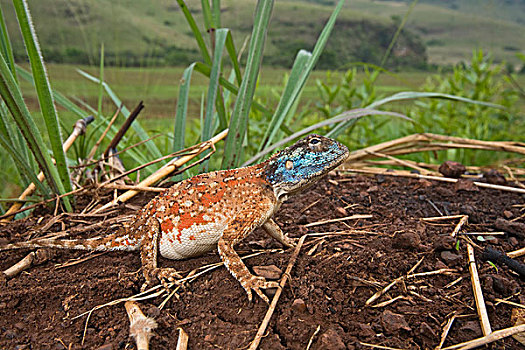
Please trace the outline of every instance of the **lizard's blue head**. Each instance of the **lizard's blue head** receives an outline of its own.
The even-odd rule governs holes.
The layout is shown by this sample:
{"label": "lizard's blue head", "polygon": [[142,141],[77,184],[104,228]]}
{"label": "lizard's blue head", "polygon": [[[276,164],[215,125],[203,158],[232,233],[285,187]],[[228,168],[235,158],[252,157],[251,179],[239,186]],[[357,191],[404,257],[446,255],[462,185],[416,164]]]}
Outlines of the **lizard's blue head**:
{"label": "lizard's blue head", "polygon": [[349,156],[349,151],[347,147],[332,139],[318,135],[312,134],[296,142],[296,143],[271,157],[266,161],[265,172],[267,180],[270,182],[278,199],[285,200],[288,194],[292,194],[300,191],[314,183],[324,175],[342,163]]}

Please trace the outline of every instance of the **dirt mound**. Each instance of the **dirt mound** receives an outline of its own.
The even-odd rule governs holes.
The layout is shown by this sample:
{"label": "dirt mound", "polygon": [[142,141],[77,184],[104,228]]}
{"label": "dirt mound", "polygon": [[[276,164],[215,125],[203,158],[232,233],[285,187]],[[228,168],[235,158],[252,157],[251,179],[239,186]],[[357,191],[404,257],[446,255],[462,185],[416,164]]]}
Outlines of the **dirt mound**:
{"label": "dirt mound", "polygon": [[[284,204],[275,220],[293,238],[308,233],[319,233],[308,238],[297,260],[260,347],[264,349],[305,349],[311,338],[313,349],[370,349],[364,343],[407,349],[431,349],[439,344],[444,325],[453,314],[457,315],[443,346],[451,345],[482,336],[475,305],[466,255],[466,244],[449,237],[459,220],[425,222],[421,218],[462,214],[470,216],[462,232],[500,231],[493,226],[497,219],[525,221],[521,216],[525,199],[520,195],[501,191],[421,180],[380,177],[347,176],[330,178]],[[136,347],[129,337],[129,322],[122,303],[94,311],[88,321],[83,346],[82,340],[87,317],[74,318],[98,305],[138,293],[142,282],[139,253],[109,253],[92,256],[84,252],[58,251],[50,260],[27,271],[0,286],[0,349],[132,349]],[[268,307],[260,298],[250,304],[240,284],[222,267],[197,278],[159,310],[160,298],[140,302],[141,308],[160,324],[151,343],[151,349],[174,349],[177,341],[177,327],[181,327],[190,335],[190,349],[225,349],[248,348]],[[525,305],[524,284],[516,274],[501,266],[496,267],[481,260],[477,252],[477,263],[491,326],[495,330],[512,326],[511,317],[512,306],[497,300],[502,298]],[[0,228],[0,243],[27,239],[32,229],[47,224],[52,217],[48,215],[18,221]],[[279,244],[258,229],[236,248],[241,256],[263,249],[280,248]],[[284,271],[293,251],[287,249],[283,252],[265,253],[247,260],[248,267],[274,265]],[[493,235],[487,243],[472,237],[482,247],[488,245],[507,252],[524,247],[525,242],[511,235]],[[202,257],[179,262],[161,259],[160,266],[170,266],[186,272],[203,265],[220,261],[216,252]],[[369,306],[364,303],[374,294],[399,277],[404,276],[418,263],[414,273],[443,271],[439,273],[403,279]],[[24,257],[28,251],[0,252],[0,270],[5,270]],[[68,229],[87,224],[82,220],[68,217],[49,227],[45,233]],[[493,349],[517,349],[523,346],[511,337],[488,346]],[[85,237],[108,233],[115,228],[103,224],[79,235]],[[367,219],[335,221],[321,224],[315,222],[346,217],[356,214],[372,215]],[[136,207],[149,199],[143,196],[132,201]],[[120,213],[134,211],[128,208]],[[87,256],[91,259],[77,261]]]}

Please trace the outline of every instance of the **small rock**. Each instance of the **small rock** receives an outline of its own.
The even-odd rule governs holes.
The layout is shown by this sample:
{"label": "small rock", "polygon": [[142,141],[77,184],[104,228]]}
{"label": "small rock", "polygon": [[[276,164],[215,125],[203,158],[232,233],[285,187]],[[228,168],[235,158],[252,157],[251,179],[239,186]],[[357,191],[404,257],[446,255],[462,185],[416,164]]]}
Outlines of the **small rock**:
{"label": "small rock", "polygon": [[308,222],[308,217],[304,214],[299,217],[299,218],[296,222],[296,224],[301,225],[307,224]]}
{"label": "small rock", "polygon": [[403,233],[396,235],[394,239],[393,240],[393,247],[397,248],[410,249],[418,248],[419,247],[421,243],[421,239],[418,233],[414,232],[403,232]]}
{"label": "small rock", "polygon": [[336,210],[339,213],[344,216],[348,216],[348,214],[345,208],[341,207],[337,207]]}
{"label": "small rock", "polygon": [[376,334],[371,326],[367,324],[356,322],[354,324],[359,330],[359,336],[368,337],[372,337],[376,335]]}
{"label": "small rock", "polygon": [[380,184],[384,182],[385,182],[385,176],[380,174],[378,175],[376,175],[376,180],[378,184]]}
{"label": "small rock", "polygon": [[339,334],[336,330],[332,329],[329,329],[324,333],[320,336],[318,349],[334,350],[346,350],[346,347]]}
{"label": "small rock", "polygon": [[498,185],[506,185],[507,183],[505,177],[496,170],[492,169],[488,171],[483,173],[483,177],[488,183]]}
{"label": "small rock", "polygon": [[493,275],[492,277],[493,283],[493,287],[494,291],[502,295],[507,295],[511,293],[510,288],[511,288],[510,283],[505,277],[498,275]]}
{"label": "small rock", "polygon": [[433,186],[433,183],[432,182],[425,179],[420,179],[418,182],[419,186],[423,188],[428,188]]}
{"label": "small rock", "polygon": [[306,312],[307,308],[306,304],[304,300],[300,298],[296,299],[295,299],[292,304],[292,309],[297,312],[302,313]]}
{"label": "small rock", "polygon": [[3,332],[3,336],[7,339],[13,339],[17,337],[17,335],[16,331],[12,330],[5,330],[7,331]]}
{"label": "small rock", "polygon": [[455,184],[455,190],[458,191],[475,192],[479,192],[479,189],[472,181],[463,179],[459,179]]}
{"label": "small rock", "polygon": [[440,255],[442,260],[448,265],[454,265],[460,261],[461,261],[462,257],[461,255],[457,254],[447,250],[443,251],[442,251]]}
{"label": "small rock", "polygon": [[434,339],[438,337],[436,335],[435,333],[431,327],[425,322],[422,322],[419,327],[419,334],[424,335],[422,336],[426,337],[430,339]]}
{"label": "small rock", "polygon": [[385,309],[381,316],[381,324],[386,334],[391,334],[398,331],[402,329],[402,330],[411,331],[411,329],[405,319],[403,315],[397,314]]}
{"label": "small rock", "polygon": [[447,177],[456,178],[462,177],[460,176],[465,173],[466,169],[464,165],[460,163],[452,161],[445,161],[445,162],[441,164],[438,170],[441,174]]}
{"label": "small rock", "polygon": [[109,344],[105,344],[98,348],[96,349],[99,350],[111,350],[115,349],[115,347],[113,343],[107,343]]}
{"label": "small rock", "polygon": [[455,196],[454,192],[451,190],[445,187],[441,187],[441,186],[435,188],[436,193],[441,197],[451,197]]}
{"label": "small rock", "polygon": [[161,313],[161,311],[158,307],[154,306],[152,306],[148,309],[147,314],[148,316],[153,318],[157,318]]}
{"label": "small rock", "polygon": [[506,209],[503,213],[503,215],[504,215],[506,219],[511,219],[513,217],[513,213],[511,211],[507,210]]}
{"label": "small rock", "polygon": [[[510,238],[509,236],[508,242],[509,240],[509,244],[511,244],[513,246],[517,246],[519,242],[518,241],[516,237],[512,236]],[[0,310],[2,307],[2,303],[0,303]]]}
{"label": "small rock", "polygon": [[462,333],[471,333],[469,334],[472,338],[472,336],[481,335],[481,330],[480,325],[478,321],[467,321],[461,328],[460,326],[459,332]]}
{"label": "small rock", "polygon": [[280,278],[282,271],[281,269],[274,265],[267,265],[265,266],[254,266],[253,269],[256,274],[267,279],[271,279],[274,280]]}
{"label": "small rock", "polygon": [[14,324],[14,327],[18,329],[18,330],[22,330],[26,329],[26,328],[25,324],[21,322],[18,322]]}
{"label": "small rock", "polygon": [[449,250],[454,249],[456,243],[456,239],[453,237],[447,234],[448,235],[443,235],[437,236],[433,243],[433,246],[434,250],[438,251]]}
{"label": "small rock", "polygon": [[368,193],[373,192],[377,192],[379,189],[379,187],[377,186],[372,186],[368,188],[367,191]]}

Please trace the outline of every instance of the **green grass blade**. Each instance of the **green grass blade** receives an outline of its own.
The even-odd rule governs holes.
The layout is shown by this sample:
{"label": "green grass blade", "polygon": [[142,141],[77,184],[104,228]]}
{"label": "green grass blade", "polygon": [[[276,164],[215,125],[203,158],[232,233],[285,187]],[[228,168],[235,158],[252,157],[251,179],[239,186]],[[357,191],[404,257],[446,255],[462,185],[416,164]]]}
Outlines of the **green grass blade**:
{"label": "green grass blade", "polygon": [[200,50],[205,63],[211,66],[211,58],[202,35],[191,13],[183,0],[177,0],[177,1],[193,33],[195,39]]}
{"label": "green grass blade", "polygon": [[[222,56],[226,40],[229,30],[227,29],[218,29],[216,32],[216,40],[212,66],[211,69],[207,95],[205,116],[201,128],[201,141],[203,142],[208,140],[212,137],[214,132],[213,128],[215,111],[214,107],[217,99],[217,94],[219,90],[219,77],[221,73]],[[201,169],[205,172],[208,170],[208,159],[202,165]],[[210,151],[205,151],[202,156],[206,156]]]}
{"label": "green grass blade", "polygon": [[13,74],[16,82],[17,81],[17,77],[15,73],[15,66],[12,48],[10,40],[5,22],[2,8],[0,7],[0,51],[3,56],[7,62],[9,67]]}
{"label": "green grass blade", "polygon": [[[51,146],[56,163],[56,168],[53,166],[50,167],[57,169],[59,176],[56,180],[56,185],[59,193],[71,192],[72,188],[68,167],[62,145],[63,140],[59,126],[57,113],[55,107],[48,79],[35,30],[32,22],[27,3],[25,0],[13,0],[15,10],[30,62],[41,111],[45,122]],[[66,211],[72,211],[71,204],[68,197],[64,197],[63,201]]]}
{"label": "green grass blade", "polygon": [[254,156],[242,165],[246,166],[251,164],[255,161],[276,149],[297,138],[313,131],[319,128],[338,123],[352,121],[368,115],[382,115],[400,118],[408,121],[412,121],[412,119],[400,113],[394,112],[376,110],[368,108],[361,108],[344,112],[334,117],[317,123],[301,130],[268,147]]}
{"label": "green grass blade", "polygon": [[276,111],[274,114],[270,125],[266,131],[263,141],[259,147],[260,151],[272,142],[285,118],[301,93],[311,72],[314,68],[321,54],[324,49],[335,24],[337,17],[341,10],[345,0],[340,0],[331,15],[321,33],[311,54],[302,50],[298,53],[289,79],[282,96]]}
{"label": "green grass blade", "polygon": [[462,102],[500,109],[505,109],[505,107],[501,105],[488,102],[475,100],[459,96],[442,93],[430,92],[426,92],[406,91],[404,92],[400,92],[393,95],[376,101],[370,104],[367,108],[375,108],[382,105],[387,103],[392,102],[410,99],[431,98],[436,98],[452,100]]}
{"label": "green grass blade", "polygon": [[205,28],[207,32],[210,32],[210,30],[213,26],[213,22],[210,4],[208,0],[201,0],[201,5],[203,17]]}
{"label": "green grass blade", "polygon": [[174,130],[173,149],[173,153],[184,149],[185,143],[185,130],[187,115],[188,105],[189,91],[191,83],[192,74],[196,63],[192,63],[189,67],[186,68],[183,74],[182,81],[179,91],[179,96],[177,102],[175,120]]}
{"label": "green grass blade", "polygon": [[225,143],[225,148],[222,168],[231,168],[238,165],[242,156],[242,146],[247,129],[248,123],[248,117],[251,106],[263,55],[263,51],[270,19],[273,7],[274,1],[270,0],[267,1],[261,0],[257,2],[255,15],[255,19],[249,46],[249,50],[245,69],[245,73],[240,87],[230,120],[229,129],[229,133]]}
{"label": "green grass blade", "polygon": [[39,167],[43,172],[50,186],[55,193],[60,193],[57,183],[59,180],[58,172],[53,163],[39,131],[31,116],[22,96],[20,89],[11,72],[3,56],[0,54],[0,94],[16,123],[18,128],[23,135]]}
{"label": "green grass blade", "polygon": [[[500,109],[505,109],[505,107],[500,105],[488,102],[474,100],[459,96],[441,93],[431,92],[424,92],[407,91],[403,92],[400,92],[382,99],[376,101],[365,107],[373,109],[390,102],[402,101],[405,100],[427,98],[435,98],[452,100],[462,102]],[[348,122],[344,121],[333,128],[327,135],[330,137],[336,137],[342,133],[353,121]]]}
{"label": "green grass blade", "polygon": [[99,77],[99,85],[98,98],[97,111],[97,115],[99,118],[102,114],[102,108],[103,96],[104,88],[102,82],[104,82],[104,46],[102,43],[101,47],[100,56]]}
{"label": "green grass blade", "polygon": [[45,197],[50,197],[49,189],[44,186],[41,181],[38,180],[37,176],[31,166],[31,164],[27,163],[24,155],[19,152],[13,145],[12,141],[1,132],[0,133],[0,144],[9,154],[13,160],[21,176],[21,177],[26,176],[30,181],[36,185],[36,186]]}
{"label": "green grass blade", "polygon": [[302,89],[303,72],[308,68],[308,64],[312,58],[312,54],[304,50],[300,50],[297,55],[290,73],[290,76],[283,92],[275,112],[272,117],[258,150],[261,151],[267,144],[271,142],[279,130],[279,127],[283,122],[299,94]]}
{"label": "green grass blade", "polygon": [[[121,112],[126,119],[131,113],[116,94],[106,82],[101,82],[106,92],[113,102],[117,107],[122,106]],[[145,140],[150,138],[146,131],[143,128],[137,120],[132,123],[132,127],[136,133],[140,140]],[[151,156],[155,158],[160,158],[162,155],[155,143],[151,142],[146,142],[145,146],[149,151]],[[86,72],[79,69],[77,69],[77,72],[89,80],[99,85],[100,80]],[[159,168],[154,165],[150,168]]]}
{"label": "green grass blade", "polygon": [[237,54],[231,32],[228,32],[228,35],[226,41],[226,48],[230,58],[235,74],[236,80],[238,85],[240,85],[242,80],[242,76],[240,68],[240,63],[239,65]]}
{"label": "green grass blade", "polygon": [[213,22],[215,28],[221,28],[221,21],[220,17],[221,11],[220,4],[220,0],[212,0],[212,24]]}

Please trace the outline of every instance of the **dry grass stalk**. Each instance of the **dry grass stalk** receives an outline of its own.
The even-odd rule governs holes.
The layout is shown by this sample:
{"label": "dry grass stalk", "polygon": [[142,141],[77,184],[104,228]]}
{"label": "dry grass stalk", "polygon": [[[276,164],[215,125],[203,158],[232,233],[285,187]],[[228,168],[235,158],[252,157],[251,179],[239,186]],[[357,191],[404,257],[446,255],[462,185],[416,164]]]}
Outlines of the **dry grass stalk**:
{"label": "dry grass stalk", "polygon": [[258,330],[254,339],[247,350],[253,350],[257,349],[262,338],[263,337],[272,315],[275,310],[276,306],[287,280],[291,276],[290,274],[293,267],[298,256],[302,246],[307,236],[303,235],[299,240],[297,245],[290,259],[286,269],[280,282],[276,292],[273,298],[269,308]]}
{"label": "dry grass stalk", "polygon": [[436,350],[440,350],[442,347],[451,328],[453,323],[456,318],[456,314],[453,314],[447,321],[446,325],[444,326],[443,331],[441,335],[440,341],[439,345],[434,349]]}
{"label": "dry grass stalk", "polygon": [[[396,170],[381,168],[372,168],[368,167],[364,168],[351,168],[345,167],[343,171],[349,172],[369,174],[376,175],[381,175],[399,177],[404,177],[422,179],[438,181],[443,182],[456,183],[458,179],[436,176],[430,176],[411,173],[407,171],[401,170]],[[478,182],[473,182],[473,184],[479,187],[492,189],[523,194],[525,194],[525,189],[507,186]]]}
{"label": "dry grass stalk", "polygon": [[[190,154],[182,156],[171,161],[156,172],[138,184],[139,187],[147,187],[153,184],[167,176],[180,167],[206,150],[214,146],[214,144],[226,137],[228,130],[226,129],[208,141],[204,142],[200,145],[199,150]],[[129,190],[110,202],[92,212],[97,213],[128,200],[140,192],[133,190]]]}
{"label": "dry grass stalk", "polygon": [[515,307],[525,309],[525,305],[509,301],[504,299],[497,298],[493,299],[497,302],[495,303],[496,307],[498,305],[501,303],[507,304]]}
{"label": "dry grass stalk", "polygon": [[464,224],[467,223],[468,219],[468,215],[463,215],[458,223],[454,229],[451,234],[452,237],[456,237],[456,236]]}
{"label": "dry grass stalk", "polygon": [[123,185],[110,183],[100,187],[120,190],[133,190],[147,192],[158,192],[158,193],[162,192],[166,190],[166,188],[156,187],[147,187],[128,185]]}
{"label": "dry grass stalk", "polygon": [[373,308],[378,308],[387,306],[393,303],[398,300],[404,300],[408,299],[408,298],[402,295],[399,295],[395,297],[386,301],[370,306]]}
{"label": "dry grass stalk", "polygon": [[463,350],[467,350],[476,348],[516,334],[525,332],[525,324],[507,328],[500,330],[495,331],[486,336],[469,341],[444,348],[441,350],[457,350],[455,349]]}
{"label": "dry grass stalk", "polygon": [[422,221],[431,222],[433,222],[445,220],[458,219],[463,217],[466,215],[452,215],[450,216],[445,216],[431,217],[421,218]]}
{"label": "dry grass stalk", "polygon": [[363,342],[359,342],[359,344],[373,348],[379,349],[390,350],[405,350],[403,349],[396,348],[385,346],[377,345]]}
{"label": "dry grass stalk", "polygon": [[400,277],[399,277],[393,281],[385,287],[370,297],[365,303],[366,307],[375,301],[389,290],[398,283],[402,281],[404,278],[404,276]]}
{"label": "dry grass stalk", "polygon": [[368,154],[371,154],[377,156],[377,157],[386,158],[392,161],[395,165],[399,165],[414,169],[420,172],[425,175],[433,174],[438,175],[439,175],[439,173],[432,171],[430,171],[417,165],[417,163],[412,161],[399,159],[389,155],[378,152],[371,151],[367,151]]}
{"label": "dry grass stalk", "polygon": [[158,327],[156,321],[152,318],[145,316],[137,304],[132,301],[127,301],[124,305],[130,321],[130,334],[135,340],[137,344],[137,350],[149,350],[149,341],[153,334],[153,330]]}
{"label": "dry grass stalk", "polygon": [[304,225],[304,227],[308,227],[320,225],[324,224],[337,222],[349,220],[366,219],[372,218],[374,216],[370,215],[365,215],[355,214],[357,215],[353,215],[341,218],[331,219],[319,221],[311,223]]}
{"label": "dry grass stalk", "polygon": [[321,325],[318,325],[316,329],[310,338],[306,348],[306,350],[309,350],[313,342],[313,340],[320,330]]}
{"label": "dry grass stalk", "polygon": [[[81,119],[76,122],[73,130],[71,134],[68,138],[63,145],[63,151],[67,152],[79,135],[85,134],[87,123],[85,119]],[[2,217],[2,221],[9,221],[13,219],[15,214],[19,213],[19,210],[25,202],[15,202],[9,209]],[[36,186],[34,183],[31,183],[22,193],[18,198],[19,200],[23,200],[35,192]],[[43,181],[45,178],[44,174],[41,172],[37,175],[38,181]]]}
{"label": "dry grass stalk", "polygon": [[28,268],[32,265],[35,259],[36,253],[34,252],[30,252],[29,254],[17,263],[12,266],[1,273],[6,277],[4,278],[12,278],[12,277],[17,275]]}
{"label": "dry grass stalk", "polygon": [[507,254],[508,257],[513,258],[521,257],[521,256],[525,255],[525,247],[508,253]]}
{"label": "dry grass stalk", "polygon": [[178,327],[177,330],[179,330],[179,335],[177,343],[176,350],[186,350],[188,347],[189,337],[187,333],[180,327]]}
{"label": "dry grass stalk", "polygon": [[471,244],[467,244],[467,248],[469,263],[469,268],[471,276],[471,279],[476,306],[480,321],[483,334],[486,336],[492,332],[486,308],[477,270],[475,258],[474,253],[474,249]]}

